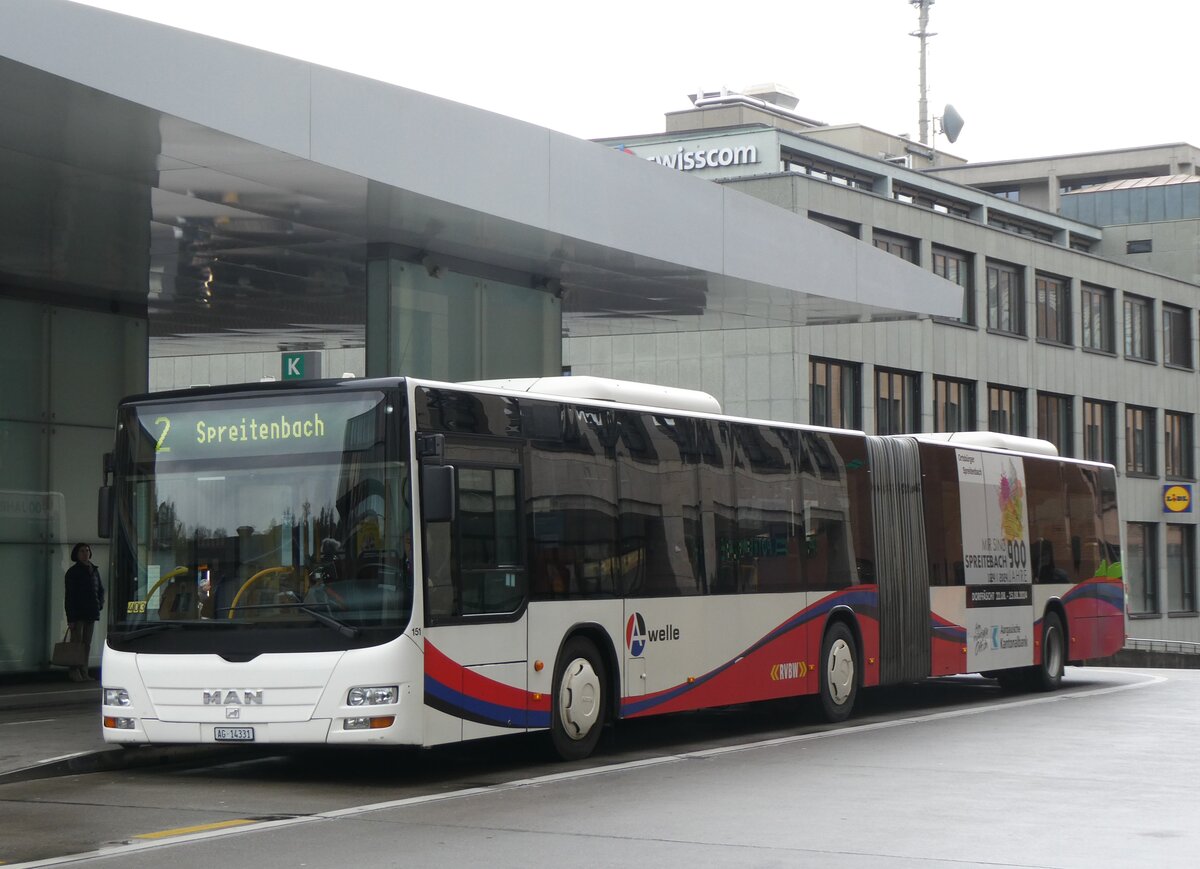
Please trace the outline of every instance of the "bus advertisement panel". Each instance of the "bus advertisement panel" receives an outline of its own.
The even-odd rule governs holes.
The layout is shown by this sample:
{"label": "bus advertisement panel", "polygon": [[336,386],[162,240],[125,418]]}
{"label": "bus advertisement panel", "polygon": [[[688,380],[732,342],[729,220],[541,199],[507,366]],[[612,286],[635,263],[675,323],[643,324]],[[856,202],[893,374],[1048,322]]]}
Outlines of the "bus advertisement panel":
{"label": "bus advertisement panel", "polygon": [[1024,462],[1022,457],[956,449],[956,457],[961,495],[961,516],[967,613],[967,669],[974,672],[1021,666],[1030,663],[1033,643],[1032,577],[1029,556],[1029,530]]}

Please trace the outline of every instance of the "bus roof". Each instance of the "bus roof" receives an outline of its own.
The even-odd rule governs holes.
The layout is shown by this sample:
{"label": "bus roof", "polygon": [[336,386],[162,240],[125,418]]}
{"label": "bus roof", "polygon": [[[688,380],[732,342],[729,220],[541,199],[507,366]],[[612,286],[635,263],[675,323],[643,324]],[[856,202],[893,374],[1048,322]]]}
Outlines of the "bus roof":
{"label": "bus roof", "polygon": [[476,386],[572,399],[583,399],[719,415],[723,413],[719,401],[708,392],[639,382],[588,376],[562,376],[556,377],[513,378],[473,381],[455,384],[464,387]]}

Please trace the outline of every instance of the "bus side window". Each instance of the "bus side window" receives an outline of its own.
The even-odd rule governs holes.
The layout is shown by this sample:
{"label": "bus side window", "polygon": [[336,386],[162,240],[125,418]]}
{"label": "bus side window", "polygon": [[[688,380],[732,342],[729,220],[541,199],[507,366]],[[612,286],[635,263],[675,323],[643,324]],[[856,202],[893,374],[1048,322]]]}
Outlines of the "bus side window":
{"label": "bus side window", "polygon": [[430,620],[450,618],[457,614],[456,590],[454,585],[451,567],[451,527],[449,523],[435,523],[427,526],[425,532],[426,608]]}

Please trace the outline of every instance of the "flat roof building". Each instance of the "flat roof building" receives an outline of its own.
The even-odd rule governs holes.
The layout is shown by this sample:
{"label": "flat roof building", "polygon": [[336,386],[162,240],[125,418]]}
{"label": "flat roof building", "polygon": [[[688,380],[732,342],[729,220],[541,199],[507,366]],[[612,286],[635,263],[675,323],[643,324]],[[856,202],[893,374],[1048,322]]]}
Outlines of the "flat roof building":
{"label": "flat roof building", "polygon": [[[1111,161],[1057,158],[978,166],[963,164],[921,171],[873,145],[868,154],[813,136],[820,127],[777,123],[778,110],[736,100],[738,124],[716,128],[704,112],[669,114],[667,133],[603,139],[665,172],[701,176],[823,225],[827,238],[849,237],[961,285],[965,304],[955,317],[931,316],[917,320],[747,328],[735,325],[696,335],[569,336],[563,360],[573,373],[622,377],[710,391],[732,412],[888,433],[981,430],[1049,439],[1062,454],[1109,462],[1117,466],[1125,537],[1124,561],[1132,637],[1200,643],[1196,593],[1196,519],[1190,503],[1196,478],[1197,358],[1197,233],[1192,222],[1190,179],[1150,185],[1098,182],[1102,170],[1124,175],[1150,169],[1190,174],[1195,165],[1190,145],[1117,153]],[[1153,238],[1155,260],[1127,248],[1135,237]],[[1124,219],[1098,219],[1103,207]],[[1151,214],[1143,205],[1156,200],[1162,210]],[[1063,213],[1047,208],[1052,192]],[[1080,185],[1060,195],[1060,184]]]}

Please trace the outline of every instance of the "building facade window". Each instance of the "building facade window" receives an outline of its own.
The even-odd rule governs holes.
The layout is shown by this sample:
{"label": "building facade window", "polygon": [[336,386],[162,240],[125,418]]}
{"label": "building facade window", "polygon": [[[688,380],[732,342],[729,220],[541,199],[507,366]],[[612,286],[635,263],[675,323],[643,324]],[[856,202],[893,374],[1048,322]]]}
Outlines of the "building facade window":
{"label": "building facade window", "polygon": [[1036,274],[1035,280],[1036,334],[1039,339],[1059,344],[1070,344],[1072,338],[1069,305],[1069,283],[1064,279],[1041,274]]}
{"label": "building facade window", "polygon": [[1087,399],[1083,400],[1083,458],[1087,460],[1116,464],[1116,407],[1114,403]]}
{"label": "building facade window", "polygon": [[1112,289],[1086,285],[1081,287],[1081,343],[1084,348],[1109,353],[1115,353],[1115,341],[1113,293]]}
{"label": "building facade window", "polygon": [[946,432],[973,431],[975,427],[975,383],[968,381],[934,376],[934,432]]}
{"label": "building facade window", "polygon": [[1126,551],[1123,555],[1122,564],[1129,592],[1127,604],[1131,614],[1144,615],[1158,613],[1157,576],[1157,526],[1151,523],[1129,522],[1126,528]]}
{"label": "building facade window", "polygon": [[1156,475],[1154,423],[1155,415],[1154,409],[1127,405],[1125,421],[1126,453],[1126,472],[1135,475]]}
{"label": "building facade window", "polygon": [[963,293],[963,306],[959,321],[971,325],[976,324],[972,256],[968,253],[935,246],[932,248],[933,272],[962,287]]}
{"label": "building facade window", "polygon": [[874,246],[914,264],[918,262],[918,248],[916,240],[876,230],[873,233],[873,242]]}
{"label": "building facade window", "polygon": [[838,428],[861,429],[861,370],[858,364],[834,360],[812,358],[810,362],[810,420],[812,424]]}
{"label": "building facade window", "polygon": [[1025,390],[998,385],[990,384],[988,388],[989,400],[988,425],[989,430],[994,432],[1025,436],[1026,430]]}
{"label": "building facade window", "polygon": [[1153,362],[1154,356],[1152,328],[1153,321],[1152,314],[1153,303],[1150,299],[1126,293],[1123,300],[1124,314],[1124,350],[1126,357]]}
{"label": "building facade window", "polygon": [[1163,303],[1162,310],[1163,332],[1163,364],[1192,369],[1191,313],[1189,309]]}
{"label": "building facade window", "polygon": [[1131,240],[1126,242],[1126,250],[1127,254],[1151,253],[1153,249],[1152,240],[1146,239],[1140,240]]}
{"label": "building facade window", "polygon": [[1061,456],[1073,456],[1073,431],[1072,396],[1040,392],[1037,395],[1037,436],[1054,444]]}
{"label": "building facade window", "polygon": [[1193,432],[1193,414],[1167,411],[1164,414],[1164,469],[1167,477],[1179,479],[1192,479],[1194,475],[1193,453],[1194,449]]}
{"label": "building facade window", "polygon": [[1195,525],[1166,524],[1166,573],[1169,613],[1189,613],[1196,612],[1195,580]]}
{"label": "building facade window", "polygon": [[988,329],[1015,335],[1024,335],[1024,291],[1021,271],[1018,267],[989,261],[986,268],[987,279]]}
{"label": "building facade window", "polygon": [[919,393],[919,375],[909,372],[875,368],[876,399],[876,433],[881,435],[919,432],[920,428]]}

